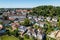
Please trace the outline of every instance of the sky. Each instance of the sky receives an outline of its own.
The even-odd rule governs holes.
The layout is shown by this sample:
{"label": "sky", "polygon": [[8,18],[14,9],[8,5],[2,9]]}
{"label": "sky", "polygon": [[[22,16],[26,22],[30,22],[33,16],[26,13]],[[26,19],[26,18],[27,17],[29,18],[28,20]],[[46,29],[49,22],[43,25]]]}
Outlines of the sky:
{"label": "sky", "polygon": [[0,0],[0,8],[32,8],[37,6],[46,5],[51,5],[56,6],[60,6],[60,0]]}

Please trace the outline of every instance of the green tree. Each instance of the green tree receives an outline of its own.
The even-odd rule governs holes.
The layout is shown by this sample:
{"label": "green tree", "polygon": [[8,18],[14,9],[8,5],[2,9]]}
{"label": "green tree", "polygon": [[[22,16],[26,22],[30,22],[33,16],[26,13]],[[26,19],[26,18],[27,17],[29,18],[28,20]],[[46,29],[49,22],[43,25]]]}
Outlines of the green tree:
{"label": "green tree", "polygon": [[60,7],[57,7],[49,5],[47,6],[40,6],[32,8],[33,13],[32,11],[33,14],[30,15],[36,15],[41,16],[39,15],[44,16],[52,16],[50,17],[56,16],[60,16]]}
{"label": "green tree", "polygon": [[25,26],[29,26],[30,25],[30,21],[27,17],[25,20],[24,18],[24,24]]}

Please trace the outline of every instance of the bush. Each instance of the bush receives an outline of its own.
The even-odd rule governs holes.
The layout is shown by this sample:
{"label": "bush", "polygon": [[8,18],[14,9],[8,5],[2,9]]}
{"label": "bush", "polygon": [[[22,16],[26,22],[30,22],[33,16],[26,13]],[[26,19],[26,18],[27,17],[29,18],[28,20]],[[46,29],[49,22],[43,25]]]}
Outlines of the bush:
{"label": "bush", "polygon": [[0,20],[0,24],[3,24],[2,20],[1,22]]}
{"label": "bush", "polygon": [[26,26],[29,26],[30,25],[30,21],[27,17],[25,20],[24,18],[24,24],[22,25]]}

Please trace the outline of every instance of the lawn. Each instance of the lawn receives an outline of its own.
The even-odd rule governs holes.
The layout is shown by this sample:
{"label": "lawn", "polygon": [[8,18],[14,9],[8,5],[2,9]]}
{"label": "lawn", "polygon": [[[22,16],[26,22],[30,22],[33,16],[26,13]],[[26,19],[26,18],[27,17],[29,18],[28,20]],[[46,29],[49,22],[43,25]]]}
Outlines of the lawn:
{"label": "lawn", "polygon": [[13,36],[9,36],[5,35],[6,36],[2,36],[0,39],[1,40],[19,40],[19,39]]}
{"label": "lawn", "polygon": [[[0,40],[18,40],[20,39],[13,36],[3,35],[5,36],[0,36]],[[24,37],[24,40],[34,40],[32,38],[28,39],[29,38]]]}

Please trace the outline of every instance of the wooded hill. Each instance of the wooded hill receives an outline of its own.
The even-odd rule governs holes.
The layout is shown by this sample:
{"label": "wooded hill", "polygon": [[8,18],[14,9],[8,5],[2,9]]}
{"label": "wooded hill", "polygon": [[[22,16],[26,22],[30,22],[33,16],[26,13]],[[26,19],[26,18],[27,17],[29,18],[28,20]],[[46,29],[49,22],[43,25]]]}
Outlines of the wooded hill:
{"label": "wooded hill", "polygon": [[53,6],[49,5],[50,6],[40,6],[32,8],[32,10],[33,12],[29,14],[34,15],[41,16],[39,15],[44,16],[60,16],[60,7],[55,6],[57,7]]}

